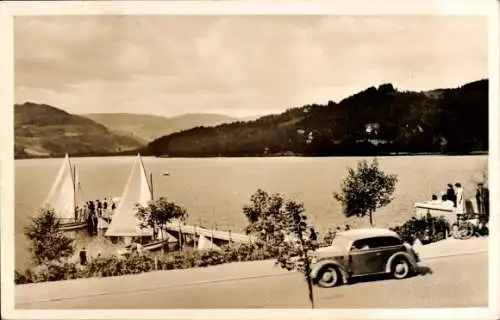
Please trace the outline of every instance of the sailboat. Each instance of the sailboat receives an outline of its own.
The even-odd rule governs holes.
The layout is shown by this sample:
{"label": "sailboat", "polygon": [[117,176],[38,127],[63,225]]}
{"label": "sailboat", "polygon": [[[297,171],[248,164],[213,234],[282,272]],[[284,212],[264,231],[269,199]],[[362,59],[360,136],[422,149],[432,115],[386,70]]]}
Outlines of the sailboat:
{"label": "sailboat", "polygon": [[167,240],[158,240],[154,239],[154,234],[152,228],[148,227],[141,228],[139,219],[136,216],[136,204],[146,206],[149,202],[153,200],[153,188],[152,179],[148,179],[141,156],[138,154],[135,162],[131,170],[123,193],[107,230],[105,236],[123,240],[124,244],[129,247],[132,244],[134,239],[138,239],[143,245],[143,250],[151,250],[160,248],[168,241],[172,241],[171,239]]}
{"label": "sailboat", "polygon": [[83,218],[81,212],[77,217],[78,204],[81,204],[81,197],[82,191],[76,167],[72,165],[68,154],[66,154],[57,176],[47,197],[44,202],[45,205],[53,209],[60,223],[60,229],[64,231],[71,231],[86,228],[87,223]]}

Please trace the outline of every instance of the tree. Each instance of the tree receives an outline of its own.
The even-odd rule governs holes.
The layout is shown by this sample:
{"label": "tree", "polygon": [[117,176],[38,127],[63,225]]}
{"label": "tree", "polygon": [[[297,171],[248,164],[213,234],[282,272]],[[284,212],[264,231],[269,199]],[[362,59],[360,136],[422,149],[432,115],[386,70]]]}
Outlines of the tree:
{"label": "tree", "polygon": [[251,204],[243,206],[243,212],[250,224],[246,227],[246,233],[254,235],[268,246],[273,247],[283,240],[284,236],[280,224],[280,222],[284,200],[279,194],[270,195],[259,188],[251,197]]}
{"label": "tree", "polygon": [[260,189],[251,196],[251,204],[244,206],[243,211],[248,220],[249,224],[246,229],[247,233],[256,235],[259,239],[267,244],[268,249],[272,249],[277,257],[277,264],[288,270],[298,270],[304,274],[308,287],[311,305],[314,309],[314,299],[312,287],[311,270],[310,266],[312,257],[311,252],[317,248],[317,244],[309,239],[309,232],[311,228],[306,221],[307,219],[304,213],[304,206],[291,200],[285,201],[281,195],[275,194],[271,196],[264,191]]}
{"label": "tree", "polygon": [[342,181],[340,193],[334,192],[334,198],[342,204],[343,210],[346,217],[358,216],[360,217],[369,216],[370,225],[373,227],[373,214],[376,210],[385,206],[392,201],[392,197],[397,181],[397,175],[387,174],[380,170],[377,159],[374,159],[370,166],[366,160],[358,162],[356,172],[353,168],[348,168],[348,176]]}
{"label": "tree", "polygon": [[31,242],[30,252],[31,252],[33,261],[38,264],[46,263],[53,260],[59,261],[63,258],[69,257],[74,253],[73,240],[65,235],[63,231],[60,228],[60,223],[53,209],[49,207],[47,207],[40,210],[32,219],[30,224],[25,229],[24,233]]}
{"label": "tree", "polygon": [[277,259],[277,263],[282,267],[290,271],[295,269],[304,275],[308,287],[309,299],[311,303],[311,307],[314,308],[314,303],[313,284],[311,276],[311,266],[314,253],[318,246],[316,242],[311,240],[309,231],[313,228],[307,224],[307,218],[304,213],[305,209],[303,204],[288,200],[283,211],[281,226],[290,239],[281,243]]}
{"label": "tree", "polygon": [[181,220],[185,220],[188,216],[185,208],[181,207],[173,202],[169,202],[165,197],[161,197],[157,200],[148,202],[147,206],[142,206],[136,203],[136,210],[137,208],[136,216],[140,222],[140,228],[147,228],[149,227],[155,230],[159,227],[161,234],[162,241],[164,238],[163,230],[166,224],[175,219]]}

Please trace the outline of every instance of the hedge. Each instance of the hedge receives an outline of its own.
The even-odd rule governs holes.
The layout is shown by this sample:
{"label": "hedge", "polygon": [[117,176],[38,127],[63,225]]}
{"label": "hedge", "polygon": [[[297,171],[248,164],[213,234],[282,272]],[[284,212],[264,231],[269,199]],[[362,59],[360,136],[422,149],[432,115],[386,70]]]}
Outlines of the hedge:
{"label": "hedge", "polygon": [[450,224],[443,218],[439,218],[429,216],[418,218],[413,217],[402,225],[391,228],[394,231],[405,241],[411,244],[418,238],[423,244],[425,244],[442,240],[446,238],[446,234],[450,232]]}
{"label": "hedge", "polygon": [[135,274],[157,270],[161,270],[184,269],[198,267],[203,267],[222,264],[231,262],[264,260],[274,257],[271,253],[265,250],[260,246],[253,244],[243,244],[237,247],[222,246],[221,251],[199,251],[191,249],[180,252],[167,253],[162,255],[154,255],[147,252],[142,254],[134,253],[127,257],[109,256],[96,258],[92,260],[86,265],[82,266],[78,264],[70,262],[57,262],[53,261],[22,271],[15,270],[15,284],[21,284],[65,280],[81,278],[101,277],[105,277]]}

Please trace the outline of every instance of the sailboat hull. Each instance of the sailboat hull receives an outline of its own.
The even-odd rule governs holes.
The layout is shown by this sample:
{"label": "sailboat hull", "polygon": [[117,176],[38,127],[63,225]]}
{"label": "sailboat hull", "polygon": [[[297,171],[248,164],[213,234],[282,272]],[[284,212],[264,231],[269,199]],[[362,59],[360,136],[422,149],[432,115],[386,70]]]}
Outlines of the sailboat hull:
{"label": "sailboat hull", "polygon": [[73,231],[87,228],[88,226],[87,222],[67,222],[69,223],[64,223],[60,224],[60,230],[65,232],[66,231]]}
{"label": "sailboat hull", "polygon": [[143,245],[143,249],[147,251],[153,251],[161,248],[168,244],[168,240],[159,240],[161,241],[156,241]]}

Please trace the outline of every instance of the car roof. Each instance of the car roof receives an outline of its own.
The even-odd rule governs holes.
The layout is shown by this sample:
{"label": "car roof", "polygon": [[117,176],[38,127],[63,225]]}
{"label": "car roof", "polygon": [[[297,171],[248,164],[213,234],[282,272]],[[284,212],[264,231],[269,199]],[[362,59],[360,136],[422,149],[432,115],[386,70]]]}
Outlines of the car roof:
{"label": "car roof", "polygon": [[338,234],[349,238],[352,240],[358,240],[360,239],[380,236],[388,236],[395,237],[399,238],[399,235],[395,232],[388,229],[382,228],[362,228],[358,229],[353,229],[346,231],[339,232]]}

